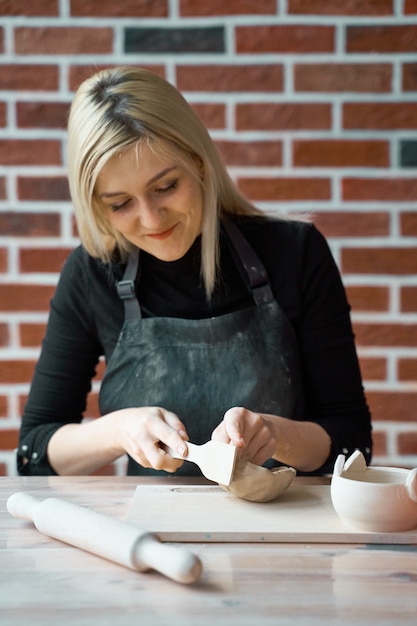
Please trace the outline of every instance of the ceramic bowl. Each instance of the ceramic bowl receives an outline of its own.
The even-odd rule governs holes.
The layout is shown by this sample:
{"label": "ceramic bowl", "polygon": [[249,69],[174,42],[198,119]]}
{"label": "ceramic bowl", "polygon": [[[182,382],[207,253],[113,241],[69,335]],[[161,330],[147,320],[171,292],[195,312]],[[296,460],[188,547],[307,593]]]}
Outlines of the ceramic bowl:
{"label": "ceramic bowl", "polygon": [[344,455],[339,455],[335,463],[334,470],[331,481],[331,498],[335,511],[343,522],[348,525],[360,530],[374,532],[392,532],[410,530],[417,527],[417,468],[410,470],[399,468],[387,467],[367,466],[365,459],[360,451],[355,451],[346,462]]}

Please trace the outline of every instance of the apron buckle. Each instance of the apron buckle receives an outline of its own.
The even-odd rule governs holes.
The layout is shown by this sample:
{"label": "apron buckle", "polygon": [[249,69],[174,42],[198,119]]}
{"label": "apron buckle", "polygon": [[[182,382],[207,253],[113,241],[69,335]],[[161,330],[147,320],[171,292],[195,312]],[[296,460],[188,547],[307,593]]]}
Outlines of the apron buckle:
{"label": "apron buckle", "polygon": [[117,291],[119,298],[123,300],[135,297],[135,286],[133,280],[122,280],[117,283]]}

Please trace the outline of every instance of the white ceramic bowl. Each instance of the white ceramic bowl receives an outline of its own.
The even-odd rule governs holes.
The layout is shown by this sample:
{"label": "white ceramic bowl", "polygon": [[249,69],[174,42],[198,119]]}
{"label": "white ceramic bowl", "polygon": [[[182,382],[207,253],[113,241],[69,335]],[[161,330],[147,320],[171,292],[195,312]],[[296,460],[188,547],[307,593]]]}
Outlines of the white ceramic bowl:
{"label": "white ceramic bowl", "polygon": [[367,467],[365,459],[360,451],[355,451],[346,462],[344,455],[339,455],[336,461],[331,481],[331,498],[335,511],[344,523],[360,530],[375,532],[392,532],[410,530],[417,527],[417,468],[410,470],[400,468],[382,467]]}

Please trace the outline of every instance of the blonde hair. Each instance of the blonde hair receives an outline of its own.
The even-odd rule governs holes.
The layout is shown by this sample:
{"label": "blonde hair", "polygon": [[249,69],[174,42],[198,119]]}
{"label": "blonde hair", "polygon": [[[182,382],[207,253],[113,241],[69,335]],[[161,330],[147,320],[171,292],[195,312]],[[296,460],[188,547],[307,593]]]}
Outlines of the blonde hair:
{"label": "blonde hair", "polygon": [[126,258],[131,247],[121,234],[113,229],[95,200],[94,191],[98,175],[105,164],[113,155],[136,143],[146,142],[159,155],[174,158],[189,169],[201,181],[203,202],[202,243],[201,270],[208,298],[212,292],[215,284],[218,262],[219,217],[222,212],[234,214],[259,215],[264,214],[247,201],[238,191],[230,177],[206,128],[177,89],[167,81],[150,71],[140,68],[123,66],[103,70],[84,81],[78,89],[70,110],[68,126],[68,178],[79,234],[83,245],[89,254],[109,263],[117,250],[122,259]]}

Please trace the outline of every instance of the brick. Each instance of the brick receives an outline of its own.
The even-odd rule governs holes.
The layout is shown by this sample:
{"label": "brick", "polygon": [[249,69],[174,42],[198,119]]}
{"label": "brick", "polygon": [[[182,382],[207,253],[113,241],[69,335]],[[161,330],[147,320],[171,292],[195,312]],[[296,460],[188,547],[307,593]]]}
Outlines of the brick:
{"label": "brick", "polygon": [[0,102],[0,127],[6,127],[7,123],[7,108],[5,103],[4,102]]}
{"label": "brick", "polygon": [[16,106],[17,126],[23,128],[49,128],[66,129],[70,103],[58,102],[18,102]]}
{"label": "brick", "polygon": [[71,0],[70,15],[78,17],[146,17],[168,17],[168,0],[123,0],[123,2],[114,2],[114,0],[100,0],[100,3],[95,0]]}
{"label": "brick", "polygon": [[386,312],[389,310],[390,296],[389,288],[382,286],[374,286],[368,285],[364,286],[360,285],[350,285],[346,287],[347,298],[354,312]]}
{"label": "brick", "polygon": [[387,437],[386,433],[380,430],[375,430],[375,426],[372,433],[373,453],[374,456],[385,456],[387,453]]}
{"label": "brick", "polygon": [[417,167],[417,140],[405,140],[400,142],[400,167]]}
{"label": "brick", "polygon": [[293,142],[293,165],[297,167],[315,167],[319,166],[330,167],[387,167],[389,164],[389,145],[387,141],[373,140],[299,140]]}
{"label": "brick", "polygon": [[330,181],[325,178],[275,178],[242,178],[238,179],[238,186],[241,192],[247,197],[254,201],[292,201],[315,200],[327,200],[331,198]]}
{"label": "brick", "polygon": [[405,0],[404,10],[404,14],[417,14],[417,0]]}
{"label": "brick", "polygon": [[367,26],[348,26],[346,30],[346,51],[354,53],[361,52],[365,52],[374,54],[379,53],[404,53],[417,51],[417,25],[397,25],[387,24],[389,25]]}
{"label": "brick", "polygon": [[334,52],[335,43],[334,26],[275,25],[266,26],[237,26],[235,30],[236,50],[239,53],[253,53],[257,54],[266,53],[293,53],[304,54],[326,52]]}
{"label": "brick", "polygon": [[0,199],[2,200],[6,199],[6,180],[5,178],[0,176]]}
{"label": "brick", "polygon": [[35,54],[57,55],[62,54],[104,54],[113,52],[113,40],[114,34],[113,29],[104,27],[100,28],[77,26],[79,27],[17,27],[15,30],[15,47],[16,53],[24,55]]}
{"label": "brick", "polygon": [[5,347],[9,345],[10,340],[9,331],[8,325],[4,323],[0,323],[0,345],[1,347]]}
{"label": "brick", "polygon": [[288,14],[302,14],[306,15],[310,14],[331,15],[350,15],[363,16],[392,15],[393,11],[392,0],[289,0],[288,9]]}
{"label": "brick", "polygon": [[226,51],[225,44],[225,35],[223,26],[216,26],[208,27],[185,27],[169,28],[165,27],[129,28],[125,28],[124,53],[173,53],[178,54],[185,53],[189,54],[194,53],[222,53]]}
{"label": "brick", "polygon": [[341,252],[341,261],[342,271],[346,273],[404,275],[413,274],[417,273],[417,247],[370,247],[368,248],[344,248]]}
{"label": "brick", "polygon": [[72,236],[76,238],[79,238],[79,234],[77,224],[76,219],[74,214],[72,214],[71,219],[72,232]]}
{"label": "brick", "polygon": [[36,0],[36,3],[32,0],[0,0],[0,16],[20,16],[29,17],[46,16],[50,17],[59,16],[59,0]]}
{"label": "brick", "polygon": [[369,323],[353,322],[357,345],[361,347],[408,347],[417,345],[417,324],[385,323]]}
{"label": "brick", "polygon": [[417,358],[398,358],[398,379],[401,381],[408,381],[417,382]]}
{"label": "brick", "polygon": [[223,159],[227,166],[250,166],[257,167],[280,166],[282,163],[282,146],[280,141],[216,141],[216,145]]}
{"label": "brick", "polygon": [[417,237],[417,214],[414,210],[413,212],[404,212],[400,214],[400,231],[402,236],[406,236]]}
{"label": "brick", "polygon": [[26,395],[19,395],[18,398],[18,412],[21,416],[24,413],[26,402],[27,404],[28,396]]}
{"label": "brick", "polygon": [[4,396],[0,395],[0,418],[4,418],[8,416],[8,400],[7,396]]}
{"label": "brick", "polygon": [[387,374],[387,362],[385,358],[374,358],[371,357],[367,358],[360,358],[360,365],[363,381],[385,381]]}
{"label": "brick", "polygon": [[30,347],[39,347],[41,344],[45,334],[45,324],[35,324],[23,323],[19,325],[20,335],[20,345],[27,348]]}
{"label": "brick", "polygon": [[[82,82],[94,74],[104,69],[115,67],[115,64],[105,64],[101,65],[97,64],[92,65],[88,64],[89,65],[72,65],[69,69],[69,80],[68,78],[70,92],[71,91],[75,92]],[[148,65],[141,62],[140,67],[151,71],[164,78],[166,77],[165,66],[153,64]],[[136,65],[124,62],[124,65],[133,67]]]}
{"label": "brick", "polygon": [[35,361],[22,359],[20,360],[0,360],[0,384],[13,384],[30,383],[32,379],[35,365]]}
{"label": "brick", "polygon": [[0,429],[1,446],[1,450],[6,450],[10,451],[17,448],[18,444],[19,433],[17,429]]}
{"label": "brick", "polygon": [[366,201],[395,202],[413,202],[417,200],[417,180],[405,178],[381,179],[353,178],[345,178],[342,182],[342,196],[344,201],[355,201],[360,200]]}
{"label": "brick", "polygon": [[281,104],[267,103],[246,103],[236,105],[236,130],[243,130],[271,131],[278,130],[329,130],[331,127],[331,106],[328,104],[314,103],[305,104],[300,103],[285,103]]}
{"label": "brick", "polygon": [[338,92],[375,93],[383,93],[390,92],[392,88],[392,64],[386,64],[324,63],[322,64],[299,64],[294,66],[294,83],[296,91],[337,93]]}
{"label": "brick", "polygon": [[49,310],[49,304],[55,289],[53,286],[36,285],[6,284],[0,284],[0,312],[44,312]]}
{"label": "brick", "polygon": [[399,129],[417,129],[417,103],[404,102],[388,103],[365,103],[348,103],[343,105],[343,128],[348,129],[394,130]]}
{"label": "brick", "polygon": [[373,391],[368,390],[366,394],[372,416],[373,421],[410,422],[417,422],[417,392]]}
{"label": "brick", "polygon": [[87,417],[93,418],[100,417],[100,413],[98,399],[98,394],[93,392],[87,396],[87,402],[86,409],[84,415]]}
{"label": "brick", "polygon": [[19,262],[20,271],[24,273],[43,272],[51,273],[60,272],[65,261],[72,250],[69,248],[34,248],[30,249],[20,249]]}
{"label": "brick", "polygon": [[184,65],[177,66],[177,86],[180,91],[232,92],[281,92],[283,88],[283,73],[282,66],[278,64],[264,65],[200,65],[196,66]]}
{"label": "brick", "polygon": [[227,0],[227,3],[223,0],[210,0],[210,2],[203,2],[200,0],[179,0],[179,15],[183,17],[200,16],[205,16],[209,17],[217,15],[276,15],[276,0],[257,0],[256,3],[251,0]]}
{"label": "brick", "polygon": [[0,248],[0,272],[5,274],[8,270],[8,253],[7,249],[4,248]]}
{"label": "brick", "polygon": [[417,313],[417,286],[403,286],[400,290],[400,297],[401,313]]}
{"label": "brick", "polygon": [[5,90],[28,91],[54,91],[58,90],[59,84],[59,74],[57,65],[28,65],[6,64],[0,66],[0,89]]}
{"label": "brick", "polygon": [[403,63],[402,80],[402,89],[405,91],[417,91],[417,63]]}
{"label": "brick", "polygon": [[208,104],[200,103],[191,103],[192,108],[206,127],[208,130],[219,129],[224,129],[226,126],[226,108],[224,104],[206,103]]}
{"label": "brick", "polygon": [[398,433],[397,438],[397,449],[399,454],[404,455],[417,455],[417,433],[413,431],[410,432],[404,432]]}
{"label": "brick", "polygon": [[0,162],[4,165],[8,166],[15,165],[59,165],[62,163],[61,154],[61,145],[59,141],[53,140],[43,140],[39,139],[33,140],[3,139],[0,143]]}
{"label": "brick", "polygon": [[57,213],[42,213],[38,214],[34,213],[17,212],[11,212],[0,213],[0,231],[3,235],[17,237],[55,237],[60,235],[60,215]]}
{"label": "brick", "polygon": [[318,228],[324,233],[326,237],[372,237],[385,236],[389,235],[390,229],[390,217],[388,213],[384,212],[369,212],[363,211],[357,212],[344,210],[331,212],[323,211],[314,213],[314,221]]}
{"label": "brick", "polygon": [[28,177],[22,176],[17,178],[17,186],[18,198],[21,200],[50,201],[69,201],[70,197],[67,177],[61,176]]}

